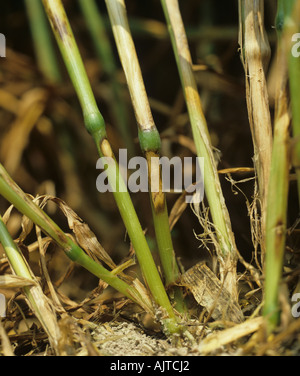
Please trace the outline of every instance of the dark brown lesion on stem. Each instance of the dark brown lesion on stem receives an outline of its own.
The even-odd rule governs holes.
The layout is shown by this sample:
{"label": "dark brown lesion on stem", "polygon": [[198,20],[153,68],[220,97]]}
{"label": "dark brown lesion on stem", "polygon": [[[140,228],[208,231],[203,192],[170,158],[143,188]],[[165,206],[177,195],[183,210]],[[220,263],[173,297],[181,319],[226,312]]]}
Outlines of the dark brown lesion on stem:
{"label": "dark brown lesion on stem", "polygon": [[63,18],[61,15],[57,14],[53,8],[53,7],[49,6],[49,0],[43,0],[44,7],[47,14],[49,20],[56,35],[63,41],[66,37],[70,37],[71,36],[71,32],[70,27],[68,21],[65,17],[65,12],[63,12]]}
{"label": "dark brown lesion on stem", "polygon": [[277,221],[274,229],[276,234],[275,247],[276,257],[281,259],[282,245],[286,236],[286,226],[282,219],[278,219]]}

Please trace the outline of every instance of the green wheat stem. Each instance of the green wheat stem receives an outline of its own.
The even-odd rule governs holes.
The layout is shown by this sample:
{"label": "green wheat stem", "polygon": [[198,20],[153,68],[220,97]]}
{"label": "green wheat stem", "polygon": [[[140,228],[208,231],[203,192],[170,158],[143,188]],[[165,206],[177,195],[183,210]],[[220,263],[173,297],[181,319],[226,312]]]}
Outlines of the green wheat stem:
{"label": "green wheat stem", "polygon": [[279,0],[276,21],[278,40],[277,65],[279,81],[277,90],[275,114],[274,135],[272,158],[267,206],[266,229],[266,249],[265,272],[265,295],[263,312],[266,319],[268,333],[272,332],[278,325],[280,321],[279,290],[282,276],[284,255],[286,243],[287,220],[289,185],[289,168],[290,164],[289,141],[289,132],[290,120],[286,88],[287,86],[289,59],[291,43],[291,38],[285,28],[286,21],[291,12],[294,1],[283,1]]}
{"label": "green wheat stem", "polygon": [[[162,286],[160,277],[157,273],[157,269],[150,251],[148,252],[149,247],[132,203],[131,199],[124,181],[120,173],[119,168],[116,162],[109,145],[107,141],[98,148],[99,155],[105,160],[105,156],[110,155],[110,160],[106,159],[107,166],[111,166],[113,168],[107,168],[106,171],[108,178],[112,187],[116,188],[118,194],[115,194],[115,198],[119,211],[136,252],[142,272],[150,289],[155,286],[156,292],[156,297],[157,301],[164,300],[165,298],[165,290]],[[138,244],[138,251],[134,246]]]}
{"label": "green wheat stem", "polygon": [[162,5],[167,23],[176,60],[188,110],[191,122],[193,136],[197,151],[198,157],[204,157],[204,163],[205,177],[204,182],[205,192],[209,205],[213,222],[215,227],[217,237],[221,250],[219,257],[222,261],[224,274],[227,276],[225,282],[230,292],[237,298],[235,269],[236,261],[236,247],[229,216],[223,195],[215,161],[209,133],[205,117],[203,113],[201,101],[193,72],[191,56],[184,26],[180,12],[179,5],[177,0],[161,0]]}
{"label": "green wheat stem", "polygon": [[174,251],[173,244],[171,236],[169,223],[169,219],[166,201],[165,206],[161,212],[157,213],[155,209],[151,200],[153,219],[156,237],[157,242],[161,261],[165,277],[165,283],[169,288],[169,295],[173,294],[172,300],[174,301],[176,310],[183,314],[188,314],[187,309],[181,289],[176,286],[172,286],[177,282],[180,277],[180,273],[175,256]]}
{"label": "green wheat stem", "polygon": [[[299,204],[300,202],[300,108],[299,104],[300,92],[300,64],[299,47],[295,48],[297,42],[299,42],[300,24],[300,0],[288,0],[283,3],[282,1],[279,2],[278,23],[282,20],[282,15],[284,16],[283,20],[283,30],[285,43],[288,48],[287,54],[288,56],[289,82],[289,87],[291,100],[292,118],[293,146],[292,145],[293,155],[293,162],[296,172],[298,184],[298,192]],[[295,35],[298,38],[294,39]]]}
{"label": "green wheat stem", "polygon": [[3,219],[0,215],[0,241],[4,249],[8,259],[16,275],[32,280],[32,276],[28,268],[20,251],[15,243],[11,237],[3,221]]}
{"label": "green wheat stem", "polygon": [[176,320],[175,315],[155,264],[131,199],[124,181],[118,172],[119,168],[108,140],[107,140],[104,120],[97,106],[75,39],[61,0],[43,0],[46,11],[74,87],[80,102],[83,114],[85,126],[95,141],[99,155],[102,158],[110,165],[110,161],[114,160],[113,167],[106,170],[109,182],[112,187],[121,187],[114,191],[115,200],[134,248],[145,280],[157,304],[165,310],[170,320],[167,324],[169,331],[177,331]]}
{"label": "green wheat stem", "polygon": [[288,148],[289,134],[289,118],[287,113],[275,120],[274,138],[270,179],[270,185],[267,210],[266,227],[266,247],[265,270],[265,290],[264,315],[267,319],[267,326],[270,333],[279,323],[280,316],[279,299],[279,290],[282,274],[287,224],[287,210],[289,183],[289,152]]}
{"label": "green wheat stem", "polygon": [[57,83],[61,82],[61,76],[57,62],[55,51],[52,43],[50,30],[48,25],[46,16],[44,11],[43,6],[40,0],[25,0],[25,3],[28,16],[33,40],[39,69],[49,81],[53,83]]}
{"label": "green wheat stem", "polygon": [[79,0],[79,3],[86,22],[86,24],[91,35],[100,63],[101,62],[104,71],[110,81],[110,87],[112,95],[110,102],[111,110],[119,129],[120,134],[122,138],[130,156],[134,156],[134,144],[130,132],[128,120],[128,115],[125,102],[124,101],[121,94],[121,86],[118,81],[116,76],[117,74],[117,68],[114,56],[106,30],[102,16],[95,0]]}
{"label": "green wheat stem", "polygon": [[[157,164],[160,154],[161,142],[160,136],[155,124],[151,111],[133,39],[131,33],[127,16],[125,2],[122,0],[118,1],[114,0],[106,0],[107,7],[119,55],[127,81],[131,97],[138,126],[139,141],[142,151],[146,156],[148,164],[148,168],[150,195],[151,207],[157,243],[161,262],[165,278],[165,283],[167,286],[175,284],[180,275],[178,266],[176,261],[172,239],[170,231],[168,214],[165,194],[162,190],[161,178],[161,172],[160,168]],[[182,312],[184,309],[183,297],[179,288],[175,287],[176,293],[174,294],[177,310]],[[160,183],[160,187],[159,192],[152,192],[152,173],[157,177]],[[156,168],[152,165],[156,163]]]}
{"label": "green wheat stem", "polygon": [[55,1],[42,0],[49,20],[63,58],[79,100],[83,113],[84,121],[86,128],[93,138],[97,138],[97,142],[101,142],[106,136],[105,123],[103,117],[98,108],[83,62],[72,31],[61,1],[53,0]]}

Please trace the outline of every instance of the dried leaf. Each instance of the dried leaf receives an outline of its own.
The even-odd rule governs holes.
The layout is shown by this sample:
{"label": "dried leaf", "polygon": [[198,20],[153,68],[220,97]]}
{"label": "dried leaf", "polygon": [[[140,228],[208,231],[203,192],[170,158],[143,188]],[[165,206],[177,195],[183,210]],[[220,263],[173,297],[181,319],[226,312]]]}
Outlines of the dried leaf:
{"label": "dried leaf", "polygon": [[175,203],[170,213],[169,218],[170,230],[172,230],[187,207],[188,203],[187,205],[186,198],[187,192],[182,193]]}
{"label": "dried leaf", "polygon": [[152,302],[148,292],[144,285],[137,279],[135,279],[132,283],[132,285],[138,293],[132,297],[138,302],[140,306],[144,308],[144,310],[154,316],[154,310]]}
{"label": "dried leaf", "polygon": [[254,170],[253,168],[243,167],[239,167],[237,168],[228,168],[220,170],[218,170],[218,173],[221,174],[238,174],[254,172]]}
{"label": "dried leaf", "polygon": [[208,354],[218,349],[223,346],[233,342],[243,337],[253,333],[259,330],[263,324],[265,320],[261,317],[259,317],[254,319],[248,320],[241,324],[233,327],[213,334],[209,336],[202,341],[198,347],[198,350],[204,355]]}
{"label": "dried leaf", "polygon": [[264,25],[264,1],[261,0],[257,1],[247,0],[242,3],[240,0],[240,23],[239,42],[241,49],[241,56],[244,67],[246,80],[246,95],[249,121],[252,135],[254,150],[254,162],[257,173],[260,192],[260,197],[262,201],[262,209],[265,209],[270,170],[272,146],[272,126],[266,78],[266,70],[270,60],[271,51]]}
{"label": "dried leaf", "polygon": [[0,104],[1,108],[5,109],[5,110],[10,112],[14,114],[17,114],[19,110],[20,102],[17,97],[8,91],[6,91],[2,89],[0,89]]}
{"label": "dried leaf", "polygon": [[16,119],[11,126],[9,131],[2,140],[1,145],[1,158],[4,162],[5,167],[12,175],[16,170],[22,157],[23,152],[26,146],[31,132],[38,120],[43,114],[48,96],[48,92],[46,90],[39,88],[35,88],[25,93],[20,103],[18,114]]}
{"label": "dried leaf", "polygon": [[38,228],[36,228],[36,232],[38,240],[39,249],[40,257],[40,262],[44,277],[48,286],[53,302],[57,311],[64,312],[64,309],[60,302],[53,285],[47,268],[47,264],[45,256],[47,248],[50,243],[50,241],[44,243],[41,234],[41,230]]}
{"label": "dried leaf", "polygon": [[117,266],[116,265],[108,254],[104,249],[97,239],[94,233],[90,230],[89,226],[85,223],[83,221],[65,202],[59,198],[47,195],[48,196],[39,196],[34,200],[36,203],[40,201],[41,208],[44,208],[48,201],[54,202],[60,209],[66,217],[70,228],[74,233],[76,240],[82,249],[83,248],[87,253],[87,254],[95,260],[100,260],[106,264],[113,269]]}
{"label": "dried leaf", "polygon": [[186,201],[186,196],[190,194],[191,188],[197,184],[197,182],[192,184],[180,195],[180,196],[175,203],[170,213],[169,219],[170,229],[172,230],[179,219],[185,210],[187,208],[188,204]]}
{"label": "dried leaf", "polygon": [[207,310],[215,320],[224,320],[239,323],[243,322],[243,315],[241,309],[225,288],[220,281],[215,275],[204,263],[200,263],[188,270],[181,278],[181,284],[187,287],[192,293],[195,299],[199,304],[207,309]]}
{"label": "dried leaf", "polygon": [[[22,218],[21,225],[22,230],[17,240],[15,240],[19,243],[23,243],[24,241],[31,232],[33,228],[33,223],[27,216],[23,216]],[[33,196],[29,195],[26,195],[32,200],[33,200]]]}
{"label": "dried leaf", "polygon": [[4,215],[3,216],[3,221],[6,225],[10,217],[11,213],[12,209],[13,211],[14,206],[12,204],[6,211]]}
{"label": "dried leaf", "polygon": [[24,288],[22,287],[32,286],[36,284],[33,280],[25,278],[20,276],[12,275],[3,275],[5,276],[0,276],[0,288],[5,289]]}
{"label": "dried leaf", "polygon": [[40,322],[47,334],[50,342],[54,349],[58,354],[58,344],[61,336],[60,329],[58,325],[55,310],[50,300],[44,294],[41,287],[37,283],[37,285],[30,288],[30,294],[34,301],[34,305],[30,302],[28,298],[26,299],[28,304]]}

